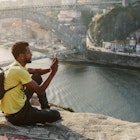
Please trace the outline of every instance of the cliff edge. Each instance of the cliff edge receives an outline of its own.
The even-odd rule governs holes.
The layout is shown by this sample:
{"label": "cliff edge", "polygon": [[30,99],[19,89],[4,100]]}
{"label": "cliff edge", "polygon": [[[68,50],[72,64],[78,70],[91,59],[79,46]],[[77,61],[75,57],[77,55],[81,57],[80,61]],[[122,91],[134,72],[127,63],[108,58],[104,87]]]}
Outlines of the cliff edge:
{"label": "cliff edge", "polygon": [[10,139],[18,139],[22,140],[25,139],[40,140],[38,139],[45,140],[47,139],[52,140],[140,140],[140,123],[133,123],[125,121],[102,115],[89,113],[73,113],[66,111],[60,111],[63,118],[62,121],[54,123],[55,124],[47,124],[44,126],[40,125],[36,126],[23,126],[25,127],[14,126],[7,122],[3,116],[2,115],[1,113],[0,118],[0,139],[5,139],[3,140]]}

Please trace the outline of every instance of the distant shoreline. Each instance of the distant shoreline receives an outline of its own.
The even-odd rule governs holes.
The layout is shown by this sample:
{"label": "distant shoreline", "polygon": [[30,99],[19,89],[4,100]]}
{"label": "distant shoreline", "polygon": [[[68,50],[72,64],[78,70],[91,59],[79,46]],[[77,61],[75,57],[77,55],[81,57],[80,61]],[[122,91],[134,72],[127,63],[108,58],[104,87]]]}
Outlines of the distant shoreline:
{"label": "distant shoreline", "polygon": [[110,66],[121,67],[119,68],[135,69],[139,70],[140,68],[140,57],[136,55],[127,55],[116,53],[106,52],[93,49],[87,49],[87,59],[88,59],[94,63]]}

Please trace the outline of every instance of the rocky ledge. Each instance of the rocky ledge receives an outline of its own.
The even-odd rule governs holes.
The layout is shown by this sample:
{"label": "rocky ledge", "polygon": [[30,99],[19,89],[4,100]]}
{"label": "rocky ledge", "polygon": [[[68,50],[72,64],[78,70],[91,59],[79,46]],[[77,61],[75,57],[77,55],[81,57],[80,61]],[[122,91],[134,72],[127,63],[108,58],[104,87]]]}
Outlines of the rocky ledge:
{"label": "rocky ledge", "polygon": [[32,126],[23,126],[25,127],[14,126],[6,121],[4,117],[1,114],[0,119],[0,139],[4,139],[4,140],[8,139],[25,140],[23,139],[40,140],[70,140],[140,140],[140,123],[133,123],[116,119],[114,118],[102,115],[89,113],[74,113],[66,111],[60,111],[63,118],[62,121],[51,124]]}

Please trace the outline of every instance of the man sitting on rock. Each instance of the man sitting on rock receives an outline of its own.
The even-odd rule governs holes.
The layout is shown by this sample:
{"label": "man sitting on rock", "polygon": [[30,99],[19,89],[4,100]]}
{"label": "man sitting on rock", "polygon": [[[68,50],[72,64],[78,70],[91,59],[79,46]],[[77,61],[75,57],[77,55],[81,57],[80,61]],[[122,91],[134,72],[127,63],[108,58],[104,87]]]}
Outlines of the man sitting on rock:
{"label": "man sitting on rock", "polygon": [[[49,69],[35,69],[27,68],[26,65],[27,63],[31,63],[32,54],[30,50],[28,42],[16,42],[12,47],[12,53],[16,61],[12,63],[10,67],[5,73],[5,80],[4,87],[5,85],[5,90],[10,89],[10,90],[6,92],[2,100],[1,101],[1,109],[5,116],[8,121],[15,125],[34,125],[38,123],[43,123],[41,124],[47,123],[51,123],[61,119],[60,113],[56,110],[53,110],[49,107],[45,91],[48,86],[55,75],[58,69],[58,59],[54,58],[51,65]],[[37,93],[39,101],[41,105],[41,109],[37,109],[37,108],[31,106],[30,102],[31,96],[32,98],[33,93]],[[42,81],[41,75],[48,73],[49,73],[50,71],[50,73],[47,79],[43,82]],[[32,77],[30,77],[30,74],[32,74]],[[11,89],[9,88],[14,87]]]}

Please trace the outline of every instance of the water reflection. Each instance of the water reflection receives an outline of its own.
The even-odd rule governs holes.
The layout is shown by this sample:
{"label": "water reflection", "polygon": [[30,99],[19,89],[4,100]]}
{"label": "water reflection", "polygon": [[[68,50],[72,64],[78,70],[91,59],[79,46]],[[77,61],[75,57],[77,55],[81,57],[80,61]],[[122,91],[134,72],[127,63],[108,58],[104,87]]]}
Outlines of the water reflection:
{"label": "water reflection", "polygon": [[[59,70],[52,82],[47,91],[47,95],[50,101],[63,106],[69,106],[77,112],[87,112],[103,114],[111,116],[117,118],[121,119],[135,122],[140,121],[140,111],[138,108],[140,105],[140,97],[139,93],[140,89],[140,72],[135,70],[121,69],[101,66],[88,64],[76,63],[77,64],[71,63],[59,63]],[[39,64],[39,61],[35,63]],[[43,66],[43,60],[41,65]]]}

